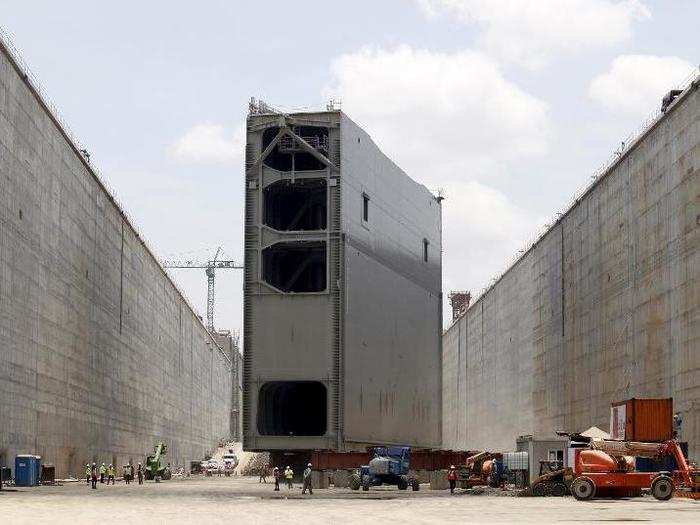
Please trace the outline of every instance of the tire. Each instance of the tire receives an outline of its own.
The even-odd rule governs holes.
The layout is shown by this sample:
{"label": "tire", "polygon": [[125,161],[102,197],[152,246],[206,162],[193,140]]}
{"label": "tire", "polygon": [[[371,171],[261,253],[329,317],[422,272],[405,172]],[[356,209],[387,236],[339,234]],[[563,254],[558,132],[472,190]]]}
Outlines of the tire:
{"label": "tire", "polygon": [[538,482],[533,485],[531,489],[532,495],[536,497],[543,497],[549,495],[549,488],[547,484],[542,482]]}
{"label": "tire", "polygon": [[670,477],[661,474],[654,479],[651,485],[651,492],[654,498],[658,500],[664,501],[672,499],[675,488],[673,481]]}
{"label": "tire", "polygon": [[420,485],[417,479],[414,478],[408,481],[411,487],[412,491],[419,491],[420,487]]}
{"label": "tire", "polygon": [[362,479],[362,490],[365,491],[369,491],[370,485],[371,485],[371,481],[369,476],[365,475]]}
{"label": "tire", "polygon": [[405,477],[401,477],[397,482],[397,486],[399,490],[406,490],[408,487],[408,482]]}
{"label": "tire", "polygon": [[568,489],[565,483],[561,482],[556,482],[551,485],[549,492],[551,496],[559,497],[563,497],[568,493]]}
{"label": "tire", "polygon": [[592,499],[595,495],[596,490],[595,485],[590,478],[583,477],[579,477],[574,480],[571,486],[570,490],[572,494],[577,500],[582,501],[588,500]]}
{"label": "tire", "polygon": [[355,491],[359,490],[362,484],[362,480],[358,474],[353,474],[350,479],[349,484],[350,489]]}

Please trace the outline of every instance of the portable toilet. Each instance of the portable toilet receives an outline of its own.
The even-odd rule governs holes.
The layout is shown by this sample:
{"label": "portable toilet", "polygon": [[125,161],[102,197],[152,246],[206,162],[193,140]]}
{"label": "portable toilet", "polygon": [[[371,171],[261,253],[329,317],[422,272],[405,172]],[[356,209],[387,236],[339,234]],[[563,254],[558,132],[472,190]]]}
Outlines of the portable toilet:
{"label": "portable toilet", "polygon": [[34,486],[38,485],[39,479],[38,474],[40,467],[40,457],[33,455],[18,455],[15,459],[15,486]]}

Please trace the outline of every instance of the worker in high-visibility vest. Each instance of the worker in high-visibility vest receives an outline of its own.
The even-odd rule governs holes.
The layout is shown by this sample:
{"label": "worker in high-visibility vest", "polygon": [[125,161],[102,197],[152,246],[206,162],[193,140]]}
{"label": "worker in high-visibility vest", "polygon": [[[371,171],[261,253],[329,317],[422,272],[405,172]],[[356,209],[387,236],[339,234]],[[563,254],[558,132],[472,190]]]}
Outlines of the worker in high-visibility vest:
{"label": "worker in high-visibility vest", "polygon": [[85,473],[86,477],[86,481],[88,485],[90,484],[91,476],[91,468],[89,462],[87,465],[86,463],[86,468]]}
{"label": "worker in high-visibility vest", "polygon": [[288,488],[289,489],[293,489],[293,477],[294,473],[290,466],[287,466],[284,473]]}
{"label": "worker in high-visibility vest", "polygon": [[107,467],[106,466],[103,462],[99,469],[100,477],[100,483],[104,483],[104,479],[106,475],[107,471]]}
{"label": "worker in high-visibility vest", "polygon": [[458,474],[456,469],[454,465],[451,465],[449,470],[448,471],[447,479],[448,479],[451,494],[455,494],[454,493],[456,486],[456,482],[458,478]]}
{"label": "worker in high-visibility vest", "polygon": [[123,466],[123,478],[126,484],[130,484],[130,483],[133,478],[133,467],[130,461],[128,464]]}
{"label": "worker in high-visibility vest", "polygon": [[109,486],[110,480],[113,486],[115,483],[115,469],[114,467],[111,463],[107,469],[107,477],[108,475],[107,483]]}

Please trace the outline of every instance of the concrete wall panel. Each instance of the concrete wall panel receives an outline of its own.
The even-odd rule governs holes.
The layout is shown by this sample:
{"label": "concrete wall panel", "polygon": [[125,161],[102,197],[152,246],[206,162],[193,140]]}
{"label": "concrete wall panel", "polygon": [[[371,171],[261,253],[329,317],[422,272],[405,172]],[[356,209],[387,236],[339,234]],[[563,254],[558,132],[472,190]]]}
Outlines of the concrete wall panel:
{"label": "concrete wall panel", "polygon": [[167,458],[174,466],[199,457],[229,433],[231,390],[230,361],[221,354],[198,319],[125,218],[15,68],[2,47],[0,54],[0,422],[0,459],[10,464],[19,453],[37,453],[56,466],[58,476],[82,473],[85,461],[114,462],[141,461],[159,439],[171,446]]}
{"label": "concrete wall panel", "polygon": [[700,452],[700,294],[699,278],[700,192],[697,173],[700,168],[700,91],[693,85],[681,100],[481,298],[443,336],[443,370],[444,382],[443,447],[455,449],[512,448],[515,437],[522,434],[551,435],[555,429],[582,430],[592,425],[608,429],[610,403],[632,397],[674,397],[675,409],[684,417],[681,439],[689,441],[692,455]]}

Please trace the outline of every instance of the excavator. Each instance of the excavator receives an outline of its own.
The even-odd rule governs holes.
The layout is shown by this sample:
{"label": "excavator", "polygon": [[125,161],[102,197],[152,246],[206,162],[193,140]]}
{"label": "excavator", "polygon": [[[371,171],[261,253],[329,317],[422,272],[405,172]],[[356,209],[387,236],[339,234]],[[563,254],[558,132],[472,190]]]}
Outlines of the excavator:
{"label": "excavator", "polygon": [[[700,499],[700,470],[688,463],[677,441],[671,440],[660,443],[631,442],[607,440],[592,440],[586,449],[576,449],[575,456],[574,479],[570,487],[572,495],[579,500],[589,500],[595,497],[627,497],[640,495],[642,490],[650,489],[653,496],[658,500],[667,500],[675,496]],[[653,472],[635,472],[634,457],[641,457],[661,459],[672,455],[678,467],[672,472],[665,471]]]}
{"label": "excavator", "polygon": [[457,487],[464,489],[469,489],[478,486],[484,486],[497,487],[502,485],[501,473],[499,472],[497,460],[502,459],[502,454],[485,451],[473,455],[467,458],[464,465],[458,470],[458,476]]}
{"label": "excavator", "polygon": [[161,461],[163,456],[167,454],[167,445],[163,442],[158,442],[154,447],[154,454],[146,456],[145,469],[145,478],[149,480],[153,479],[157,481],[171,479],[172,473],[169,465],[163,465]]}

